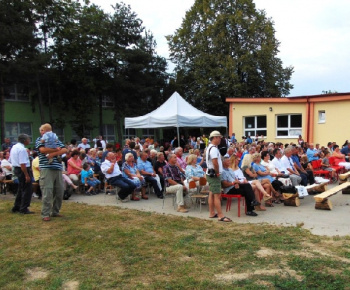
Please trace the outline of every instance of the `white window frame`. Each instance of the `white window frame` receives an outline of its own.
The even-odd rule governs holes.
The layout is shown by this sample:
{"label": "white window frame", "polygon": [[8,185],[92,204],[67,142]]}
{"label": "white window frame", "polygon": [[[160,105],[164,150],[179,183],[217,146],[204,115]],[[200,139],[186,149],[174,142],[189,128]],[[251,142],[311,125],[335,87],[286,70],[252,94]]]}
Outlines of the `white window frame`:
{"label": "white window frame", "polygon": [[65,141],[64,129],[62,128],[54,128],[53,131],[57,136],[60,142],[61,141],[63,144]]}
{"label": "white window frame", "polygon": [[[266,119],[266,125],[267,123],[267,116],[265,115],[257,115],[255,116],[244,116],[243,129],[244,134],[247,138],[248,136],[249,135],[245,132],[252,131],[254,131],[254,135],[250,135],[251,137],[255,137],[257,133],[255,132],[265,130],[266,134],[263,136],[266,137],[267,133],[267,127],[258,128],[257,125],[257,118],[260,117],[265,117]],[[250,128],[246,128],[246,118],[251,118],[254,117],[254,119],[255,127]]]}
{"label": "white window frame", "polygon": [[136,129],[132,128],[125,128],[124,133],[124,139],[128,139],[133,138],[136,136]]}
{"label": "white window frame", "polygon": [[[16,84],[15,84],[12,86],[8,87],[8,93],[5,93],[5,99],[6,101],[21,102],[29,102],[30,100],[29,95],[27,94],[19,93],[19,90],[20,86]],[[23,98],[24,96],[25,98],[24,100]],[[20,98],[21,96],[22,98]]]}
{"label": "white window frame", "polygon": [[[115,143],[115,128],[114,124],[103,124],[103,134],[104,140],[107,140],[109,144],[110,143]],[[111,136],[111,134],[107,134],[108,130],[107,131],[108,126],[112,126],[113,128],[113,132]]]}
{"label": "white window frame", "polygon": [[152,128],[146,128],[142,129],[142,137],[144,138],[151,137],[149,136],[154,137],[155,132],[154,130],[156,129]]}
{"label": "white window frame", "polygon": [[[17,143],[18,141],[18,135],[24,133],[28,135],[31,139],[32,144],[34,142],[33,139],[32,133],[33,133],[32,127],[32,123],[28,122],[6,122],[5,125],[5,132],[6,132],[5,136],[6,138],[10,138],[11,142]],[[29,126],[30,129],[30,134],[28,134],[29,132],[23,132],[23,130],[21,130],[21,126],[24,126],[22,125]],[[13,129],[8,130],[9,125],[10,126],[13,128],[15,128],[16,132],[13,131]]]}
{"label": "white window frame", "polygon": [[[302,122],[302,114],[298,114],[296,113],[294,114],[282,114],[276,115],[276,138],[298,138],[299,135],[302,135],[302,126],[300,127],[291,127],[291,116],[300,115]],[[280,116],[288,116],[288,126],[286,127],[277,127],[278,125],[278,117],[282,117]],[[286,130],[288,131],[288,135],[278,136],[278,131],[286,131]]]}
{"label": "white window frame", "polygon": [[318,113],[318,123],[323,124],[321,123],[326,123],[326,114],[325,110],[319,110]]}
{"label": "white window frame", "polygon": [[102,95],[102,108],[112,108],[114,107],[114,103],[113,102],[109,96],[104,95],[103,97]]}
{"label": "white window frame", "polygon": [[[82,138],[78,136],[74,129],[72,127],[72,138],[70,139],[75,139],[77,142],[77,144],[80,144]],[[89,144],[92,140],[92,135],[90,130],[86,130],[84,136],[84,137],[88,139],[88,142]]]}

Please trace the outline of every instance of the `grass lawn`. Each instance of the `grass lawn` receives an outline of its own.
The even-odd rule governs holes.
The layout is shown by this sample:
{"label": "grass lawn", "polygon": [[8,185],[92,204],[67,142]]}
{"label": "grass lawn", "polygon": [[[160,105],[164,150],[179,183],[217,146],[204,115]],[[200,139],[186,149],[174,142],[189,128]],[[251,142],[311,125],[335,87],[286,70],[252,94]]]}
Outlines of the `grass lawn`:
{"label": "grass lawn", "polygon": [[264,225],[225,223],[188,217],[177,217],[110,207],[93,206],[73,203],[64,203],[62,209],[63,218],[55,218],[48,222],[42,222],[40,218],[40,202],[33,202],[31,208],[37,214],[25,216],[11,213],[12,201],[1,199],[0,204],[0,289],[197,289],[230,289],[234,288],[257,289],[350,289],[350,238],[332,238],[315,236],[300,227],[284,227]]}

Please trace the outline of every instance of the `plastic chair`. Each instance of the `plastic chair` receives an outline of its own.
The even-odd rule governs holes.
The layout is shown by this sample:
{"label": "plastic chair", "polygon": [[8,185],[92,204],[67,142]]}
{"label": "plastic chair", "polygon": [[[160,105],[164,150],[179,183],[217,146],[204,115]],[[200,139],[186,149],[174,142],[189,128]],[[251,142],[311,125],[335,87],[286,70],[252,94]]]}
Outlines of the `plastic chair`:
{"label": "plastic chair", "polygon": [[338,165],[336,161],[336,158],[332,156],[332,157],[329,158],[329,162],[332,168],[335,169],[337,181],[339,179],[339,175],[340,173],[344,173],[345,169],[345,167],[343,166]]}
{"label": "plastic chair", "polygon": [[245,197],[239,194],[235,195],[230,194],[226,194],[222,193],[221,196],[222,198],[226,198],[227,199],[226,208],[226,213],[228,210],[229,212],[231,208],[232,198],[237,198],[238,202],[238,217],[240,217],[240,213],[241,201],[242,198],[242,202],[245,207],[245,213],[247,212],[247,208],[245,202]]}
{"label": "plastic chair", "polygon": [[313,170],[314,176],[323,176],[329,179],[330,178],[330,174],[331,172],[326,170],[322,170],[321,167],[322,160],[315,160],[311,161],[312,166],[314,171]]}
{"label": "plastic chair", "polygon": [[[199,193],[199,187],[198,189],[197,188],[196,182],[192,180],[192,181],[189,182],[189,190],[194,189],[196,189],[197,189],[197,190],[197,193],[192,195],[191,194],[192,203],[194,199],[194,205],[199,205],[200,209],[200,213],[201,211],[202,202],[207,203],[208,195],[208,194],[203,193]],[[203,182],[205,186],[206,182],[206,179],[204,178],[205,179],[205,184],[202,180],[202,184]],[[199,183],[201,186],[201,181]]]}

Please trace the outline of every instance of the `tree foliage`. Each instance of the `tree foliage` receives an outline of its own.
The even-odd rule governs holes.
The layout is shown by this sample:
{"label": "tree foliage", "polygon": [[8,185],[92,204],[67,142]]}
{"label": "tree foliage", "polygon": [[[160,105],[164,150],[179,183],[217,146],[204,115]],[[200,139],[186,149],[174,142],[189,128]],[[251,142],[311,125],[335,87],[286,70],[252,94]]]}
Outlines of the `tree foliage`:
{"label": "tree foliage", "polygon": [[[24,82],[28,87],[34,103],[38,102],[42,120],[53,122],[62,127],[67,124],[67,118],[71,119],[70,124],[80,137],[93,128],[92,113],[98,111],[100,115],[100,131],[102,127],[102,98],[107,97],[115,104],[115,118],[119,131],[119,138],[122,138],[120,121],[127,114],[133,116],[145,112],[146,108],[153,109],[164,100],[163,92],[168,80],[165,59],[157,55],[155,51],[156,44],[151,31],[146,31],[137,15],[126,4],[115,4],[113,14],[106,13],[99,7],[88,2],[65,0],[31,0],[27,1],[17,0],[5,0],[0,2],[0,29],[5,32],[0,35],[0,61],[2,79],[1,88],[18,81]],[[21,73],[16,75],[21,80],[12,80],[10,72],[12,67],[17,67]],[[49,106],[49,117],[42,109],[44,105]]]}
{"label": "tree foliage", "polygon": [[293,71],[292,67],[283,68],[281,60],[277,56],[279,43],[276,38],[272,20],[266,17],[265,11],[257,11],[252,0],[196,0],[193,6],[186,14],[180,28],[176,30],[174,34],[167,37],[171,53],[170,58],[176,65],[176,82],[181,88],[181,93],[197,107],[210,113],[227,115],[228,110],[224,100],[228,97],[279,97],[288,95],[293,86],[289,82]]}

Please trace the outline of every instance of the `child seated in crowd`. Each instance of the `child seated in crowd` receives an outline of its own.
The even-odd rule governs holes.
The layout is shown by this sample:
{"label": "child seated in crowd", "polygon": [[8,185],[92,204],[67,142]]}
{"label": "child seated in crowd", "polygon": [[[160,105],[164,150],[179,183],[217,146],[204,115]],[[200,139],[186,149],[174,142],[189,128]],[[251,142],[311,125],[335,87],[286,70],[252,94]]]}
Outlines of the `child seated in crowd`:
{"label": "child seated in crowd", "polygon": [[91,195],[96,194],[99,192],[96,190],[96,186],[100,184],[101,182],[97,179],[93,177],[93,172],[91,168],[89,163],[85,163],[83,166],[83,170],[81,172],[81,180],[84,185],[89,187],[85,194],[87,195]]}
{"label": "child seated in crowd", "polygon": [[322,168],[322,170],[330,171],[331,173],[332,181],[333,183],[337,182],[337,180],[335,176],[336,173],[334,168],[332,168],[329,161],[329,156],[330,158],[331,154],[329,151],[324,152],[325,156],[322,160],[321,164]]}

